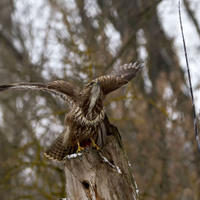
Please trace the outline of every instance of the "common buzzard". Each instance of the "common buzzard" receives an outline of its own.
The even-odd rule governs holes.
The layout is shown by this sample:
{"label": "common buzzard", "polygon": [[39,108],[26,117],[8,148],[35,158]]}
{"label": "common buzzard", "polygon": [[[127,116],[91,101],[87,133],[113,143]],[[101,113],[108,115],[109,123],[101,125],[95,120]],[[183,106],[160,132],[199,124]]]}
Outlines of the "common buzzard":
{"label": "common buzzard", "polygon": [[106,134],[104,122],[105,118],[105,109],[103,105],[103,102],[107,94],[115,90],[128,83],[137,73],[143,66],[141,62],[134,62],[136,63],[125,64],[114,71],[110,75],[102,76],[94,80],[85,86],[82,91],[78,91],[69,83],[65,81],[61,80],[56,81],[44,84],[42,83],[21,83],[5,85],[0,85],[0,92],[7,90],[14,89],[25,89],[40,90],[45,91],[51,93],[60,97],[71,106],[71,112],[66,115],[65,120],[65,127],[63,131],[47,150],[46,150],[44,154],[51,159],[59,161],[62,161],[65,156],[78,151],[82,150],[84,146],[90,144],[98,148],[103,146]]}

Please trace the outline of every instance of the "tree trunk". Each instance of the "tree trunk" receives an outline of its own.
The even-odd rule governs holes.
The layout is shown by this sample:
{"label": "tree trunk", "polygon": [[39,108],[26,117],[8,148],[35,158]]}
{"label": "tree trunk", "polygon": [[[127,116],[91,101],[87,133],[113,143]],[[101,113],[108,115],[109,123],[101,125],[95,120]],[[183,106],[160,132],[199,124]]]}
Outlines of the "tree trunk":
{"label": "tree trunk", "polygon": [[81,153],[68,156],[64,162],[64,169],[66,177],[66,186],[67,200],[133,200],[139,200],[139,192],[135,181],[133,176],[131,167],[123,148],[118,130],[106,120],[106,127],[108,134],[106,138],[105,144],[100,150],[96,150],[89,148],[87,148]]}

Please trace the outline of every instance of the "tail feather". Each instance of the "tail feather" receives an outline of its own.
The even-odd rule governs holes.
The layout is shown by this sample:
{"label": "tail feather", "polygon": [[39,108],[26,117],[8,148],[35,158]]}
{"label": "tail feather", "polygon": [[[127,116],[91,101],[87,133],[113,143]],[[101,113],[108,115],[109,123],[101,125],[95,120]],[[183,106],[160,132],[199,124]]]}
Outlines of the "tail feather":
{"label": "tail feather", "polygon": [[106,136],[107,135],[106,128],[104,123],[103,121],[100,125],[100,128],[99,126],[98,131],[97,144],[100,148],[101,147],[104,145]]}
{"label": "tail feather", "polygon": [[64,136],[64,132],[60,134],[47,150],[45,151],[44,155],[49,158],[57,161],[62,161],[66,155],[68,155],[69,150],[68,150],[67,146],[64,146],[63,142]]}

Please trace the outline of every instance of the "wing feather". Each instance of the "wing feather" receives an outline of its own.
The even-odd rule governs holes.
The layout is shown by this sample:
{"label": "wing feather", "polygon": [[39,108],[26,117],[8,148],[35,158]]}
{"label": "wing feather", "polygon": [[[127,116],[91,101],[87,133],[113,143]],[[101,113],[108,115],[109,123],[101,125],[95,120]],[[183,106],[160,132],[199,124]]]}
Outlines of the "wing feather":
{"label": "wing feather", "polygon": [[[44,155],[50,159],[57,160],[57,161],[61,161],[63,160],[65,156],[67,156],[70,152],[69,153],[70,148],[68,148],[68,141],[65,141],[66,130],[67,132],[68,130],[69,129],[64,129],[63,131],[53,142],[47,149],[44,153]],[[67,134],[69,134],[68,132]]]}
{"label": "wing feather", "polygon": [[12,89],[23,90],[31,89],[32,90],[38,90],[45,91],[60,97],[66,101],[72,106],[74,99],[78,96],[76,91],[71,84],[67,82],[62,80],[58,80],[58,81],[51,82],[46,84],[40,83],[20,83],[5,85],[0,85],[0,92]]}
{"label": "wing feather", "polygon": [[143,66],[143,63],[138,61],[138,62],[127,64],[125,64],[121,66],[116,70],[112,72],[111,73],[110,75],[102,76],[96,79],[96,81],[99,81],[101,86],[102,92],[103,90],[104,95],[106,95],[111,92],[117,89],[126,84],[133,78],[136,76],[137,72],[141,70]]}

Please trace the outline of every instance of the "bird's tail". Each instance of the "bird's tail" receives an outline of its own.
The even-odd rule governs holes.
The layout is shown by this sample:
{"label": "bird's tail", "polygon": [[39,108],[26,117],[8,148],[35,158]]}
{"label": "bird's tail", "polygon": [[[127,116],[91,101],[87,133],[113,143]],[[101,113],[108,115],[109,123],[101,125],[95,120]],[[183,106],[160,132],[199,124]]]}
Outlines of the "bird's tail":
{"label": "bird's tail", "polygon": [[65,158],[66,154],[67,156],[69,151],[68,149],[66,144],[65,146],[63,142],[64,138],[64,132],[62,132],[51,145],[45,152],[44,155],[50,159],[52,159],[57,161],[61,161]]}

